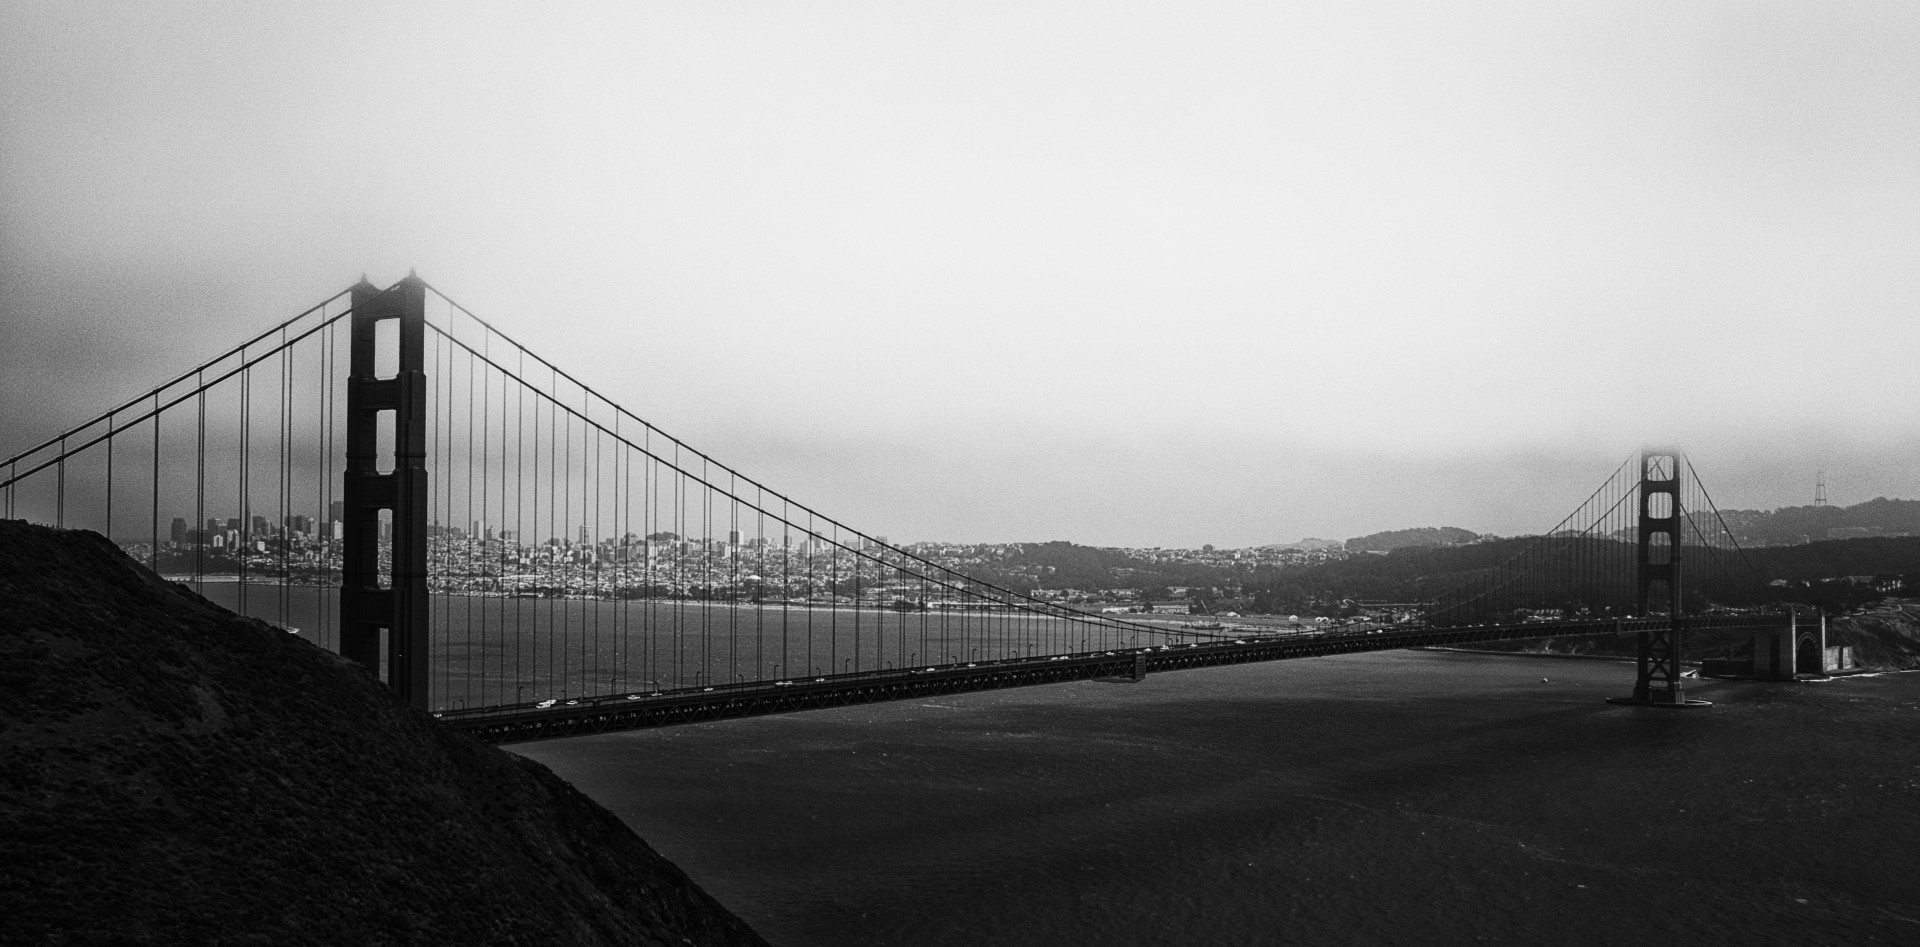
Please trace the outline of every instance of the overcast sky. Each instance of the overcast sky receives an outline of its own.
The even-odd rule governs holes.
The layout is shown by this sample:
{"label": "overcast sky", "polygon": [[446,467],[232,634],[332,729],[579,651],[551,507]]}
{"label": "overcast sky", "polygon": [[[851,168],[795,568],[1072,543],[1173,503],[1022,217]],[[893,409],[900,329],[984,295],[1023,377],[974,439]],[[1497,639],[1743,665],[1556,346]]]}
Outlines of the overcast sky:
{"label": "overcast sky", "polygon": [[1836,504],[1920,491],[1920,5],[1908,3],[1082,3],[0,3],[0,456],[82,420],[367,275],[383,285],[411,269],[645,419],[807,503],[890,538],[1236,546],[1427,524],[1513,534],[1549,528],[1643,442],[1681,444],[1725,508],[1810,503],[1818,468]]}

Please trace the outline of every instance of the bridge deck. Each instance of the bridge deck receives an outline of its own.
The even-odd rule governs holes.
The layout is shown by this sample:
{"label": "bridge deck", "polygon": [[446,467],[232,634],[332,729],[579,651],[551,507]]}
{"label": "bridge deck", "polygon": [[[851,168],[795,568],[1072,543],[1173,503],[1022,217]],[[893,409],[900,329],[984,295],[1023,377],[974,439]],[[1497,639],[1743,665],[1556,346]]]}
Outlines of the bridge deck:
{"label": "bridge deck", "polygon": [[[1548,622],[1449,628],[1392,629],[1240,638],[1211,642],[836,675],[789,681],[771,681],[581,699],[544,708],[527,705],[446,712],[441,720],[488,742],[517,742],[605,732],[1034,685],[1098,679],[1132,679],[1148,673],[1365,652],[1595,634],[1634,634],[1668,627],[1667,619]],[[1780,626],[1788,618],[1771,613],[1686,618],[1685,629],[1760,629]]]}

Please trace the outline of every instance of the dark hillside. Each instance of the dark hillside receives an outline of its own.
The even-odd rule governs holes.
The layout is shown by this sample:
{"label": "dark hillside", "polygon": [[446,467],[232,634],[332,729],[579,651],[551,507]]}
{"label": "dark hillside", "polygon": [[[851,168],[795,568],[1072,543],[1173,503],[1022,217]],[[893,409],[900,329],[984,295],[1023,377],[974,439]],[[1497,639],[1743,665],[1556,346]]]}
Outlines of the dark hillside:
{"label": "dark hillside", "polygon": [[1748,551],[1748,557],[1764,577],[1802,581],[1853,575],[1920,574],[1920,537],[1874,537],[1816,542],[1801,545],[1760,548]]}
{"label": "dark hillside", "polygon": [[481,745],[400,704],[363,671],[293,636],[229,613],[135,565],[101,536],[0,521],[0,932],[0,943],[309,944],[763,944],[759,938],[609,813],[539,765]]}
{"label": "dark hillside", "polygon": [[1422,527],[1375,533],[1347,540],[1344,548],[1350,552],[1387,552],[1403,548],[1461,545],[1475,541],[1479,535],[1470,531],[1454,527]]}
{"label": "dark hillside", "polygon": [[[1607,561],[1619,564],[1623,581],[1637,552],[1628,544],[1599,539],[1520,537],[1453,546],[1405,547],[1383,555],[1365,554],[1258,575],[1247,582],[1248,593],[1266,596],[1290,612],[1347,598],[1383,601],[1412,601],[1442,598],[1518,557],[1538,557],[1536,547],[1543,542],[1560,546],[1555,562]],[[1855,595],[1846,602],[1837,602],[1835,587],[1819,587],[1820,581],[1849,576],[1889,578],[1920,577],[1920,537],[1874,537],[1744,550],[1750,572],[1729,556],[1729,576],[1720,575],[1695,547],[1683,547],[1683,561],[1700,563],[1693,587],[1719,603],[1734,605],[1791,601],[1835,607],[1877,597],[1878,593]],[[1792,588],[1765,590],[1761,585],[1777,578],[1800,584]],[[1734,587],[1726,580],[1755,577]],[[1814,591],[1807,591],[1807,582],[1817,583]],[[1555,600],[1535,604],[1556,607]],[[1621,586],[1611,591],[1624,596]]]}
{"label": "dark hillside", "polygon": [[1785,507],[1770,511],[1752,510],[1725,510],[1720,514],[1742,543],[1748,545],[1786,545],[1878,535],[1893,537],[1920,535],[1920,501],[1879,498],[1846,507],[1816,506]]}

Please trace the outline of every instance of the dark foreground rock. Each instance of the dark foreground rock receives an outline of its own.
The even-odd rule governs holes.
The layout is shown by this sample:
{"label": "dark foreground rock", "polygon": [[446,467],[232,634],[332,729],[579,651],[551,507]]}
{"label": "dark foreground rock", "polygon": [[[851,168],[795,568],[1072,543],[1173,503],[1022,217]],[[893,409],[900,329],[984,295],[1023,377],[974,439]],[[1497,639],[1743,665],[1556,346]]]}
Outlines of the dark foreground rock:
{"label": "dark foreground rock", "polygon": [[612,815],[537,764],[479,744],[396,701],[363,671],[297,637],[227,612],[135,565],[103,537],[0,520],[0,943],[524,944],[756,945],[765,943]]}

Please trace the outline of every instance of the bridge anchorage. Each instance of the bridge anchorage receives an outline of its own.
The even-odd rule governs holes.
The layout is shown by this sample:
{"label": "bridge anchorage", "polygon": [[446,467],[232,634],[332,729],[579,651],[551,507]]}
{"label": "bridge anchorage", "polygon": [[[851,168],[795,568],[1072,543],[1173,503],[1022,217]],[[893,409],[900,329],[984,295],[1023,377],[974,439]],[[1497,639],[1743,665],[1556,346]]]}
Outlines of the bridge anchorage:
{"label": "bridge anchorage", "polygon": [[1791,676],[1805,637],[1792,616],[1759,610],[1759,581],[1682,452],[1653,448],[1622,463],[1572,514],[1541,536],[1462,548],[1464,570],[1381,589],[1387,600],[1416,604],[1380,621],[1307,628],[1173,621],[1089,612],[967,574],[955,552],[930,545],[902,546],[857,530],[730,467],[614,403],[413,275],[383,289],[363,281],[97,418],[0,463],[4,515],[101,530],[150,567],[237,611],[294,629],[379,675],[408,703],[489,740],[513,740],[1066,681],[1140,679],[1165,671],[1380,650],[1578,636],[1638,635],[1637,679],[1627,705],[1669,708],[1707,706],[1685,695],[1682,640],[1752,634],[1755,674]]}

